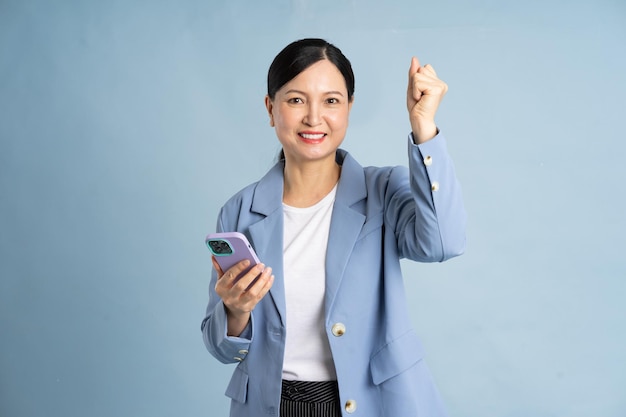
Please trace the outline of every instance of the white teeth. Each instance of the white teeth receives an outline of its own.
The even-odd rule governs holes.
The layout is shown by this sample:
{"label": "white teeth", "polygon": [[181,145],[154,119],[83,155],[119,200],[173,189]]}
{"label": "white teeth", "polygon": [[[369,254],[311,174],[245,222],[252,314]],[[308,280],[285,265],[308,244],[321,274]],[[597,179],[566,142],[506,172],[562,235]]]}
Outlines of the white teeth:
{"label": "white teeth", "polygon": [[311,140],[317,140],[322,138],[326,135],[322,134],[307,134],[301,133],[303,134],[300,134],[303,138]]}

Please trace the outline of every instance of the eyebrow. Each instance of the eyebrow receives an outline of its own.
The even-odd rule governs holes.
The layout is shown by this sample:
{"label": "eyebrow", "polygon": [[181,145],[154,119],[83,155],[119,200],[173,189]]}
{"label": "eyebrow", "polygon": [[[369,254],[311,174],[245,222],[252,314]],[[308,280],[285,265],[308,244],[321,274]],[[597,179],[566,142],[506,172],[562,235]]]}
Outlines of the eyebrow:
{"label": "eyebrow", "polygon": [[[293,89],[291,89],[287,91],[286,90],[285,94],[296,93],[296,94],[307,95],[304,91]],[[333,90],[334,91],[328,91],[323,94],[328,95],[332,95],[334,94],[339,95],[343,97],[344,95],[342,92]]]}

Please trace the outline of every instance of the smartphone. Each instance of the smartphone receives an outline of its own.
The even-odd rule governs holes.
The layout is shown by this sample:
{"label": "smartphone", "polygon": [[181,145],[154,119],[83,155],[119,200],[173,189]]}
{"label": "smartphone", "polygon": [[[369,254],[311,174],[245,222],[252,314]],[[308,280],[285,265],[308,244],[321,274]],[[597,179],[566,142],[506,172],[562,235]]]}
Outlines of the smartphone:
{"label": "smartphone", "polygon": [[237,280],[247,273],[251,268],[260,263],[251,245],[244,234],[237,232],[223,232],[210,234],[206,237],[205,242],[207,246],[216,259],[223,272],[225,272],[240,261],[247,259],[250,261],[250,266],[243,271],[237,278]]}

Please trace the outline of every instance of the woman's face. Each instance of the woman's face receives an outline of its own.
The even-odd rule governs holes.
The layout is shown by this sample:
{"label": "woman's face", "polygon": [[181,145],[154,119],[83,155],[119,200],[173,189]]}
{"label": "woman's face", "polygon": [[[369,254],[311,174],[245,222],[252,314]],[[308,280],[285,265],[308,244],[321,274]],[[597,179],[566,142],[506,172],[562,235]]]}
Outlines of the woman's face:
{"label": "woman's face", "polygon": [[270,125],[275,127],[278,138],[282,145],[288,162],[303,163],[332,158],[333,162],[335,152],[345,138],[352,101],[348,99],[348,94],[344,78],[336,66],[327,60],[321,60],[309,67],[277,91],[273,101],[266,97],[266,105],[270,118]]}

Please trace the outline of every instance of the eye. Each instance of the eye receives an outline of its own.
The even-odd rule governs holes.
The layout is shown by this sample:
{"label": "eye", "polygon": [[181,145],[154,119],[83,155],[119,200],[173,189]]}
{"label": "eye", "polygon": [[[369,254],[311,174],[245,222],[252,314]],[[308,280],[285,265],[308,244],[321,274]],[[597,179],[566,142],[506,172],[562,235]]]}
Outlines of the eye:
{"label": "eye", "polygon": [[325,101],[329,104],[339,104],[339,99],[332,97],[330,98],[329,98]]}
{"label": "eye", "polygon": [[303,100],[301,98],[297,97],[293,97],[288,100],[289,103],[294,104],[302,104],[303,102]]}

